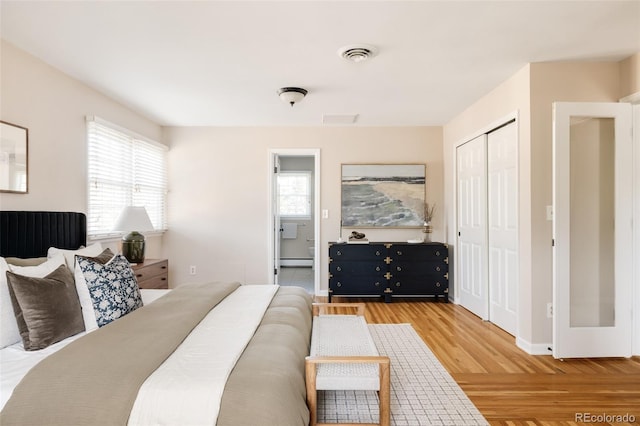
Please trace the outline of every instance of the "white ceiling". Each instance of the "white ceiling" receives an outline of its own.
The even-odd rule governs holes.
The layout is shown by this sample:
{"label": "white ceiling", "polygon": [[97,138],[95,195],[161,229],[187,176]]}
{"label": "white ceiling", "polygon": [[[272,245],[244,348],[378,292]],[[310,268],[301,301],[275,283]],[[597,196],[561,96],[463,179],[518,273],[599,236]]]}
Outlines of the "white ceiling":
{"label": "white ceiling", "polygon": [[[253,1],[1,1],[1,35],[4,39],[163,125],[190,126],[322,125],[323,114],[360,114],[356,125],[443,125],[529,62],[601,60],[616,61],[640,51],[640,1]],[[362,63],[349,63],[337,55],[338,48],[353,43],[369,43],[379,48],[378,56]],[[284,86],[300,86],[310,91],[306,98],[292,108],[278,99],[277,89]]]}

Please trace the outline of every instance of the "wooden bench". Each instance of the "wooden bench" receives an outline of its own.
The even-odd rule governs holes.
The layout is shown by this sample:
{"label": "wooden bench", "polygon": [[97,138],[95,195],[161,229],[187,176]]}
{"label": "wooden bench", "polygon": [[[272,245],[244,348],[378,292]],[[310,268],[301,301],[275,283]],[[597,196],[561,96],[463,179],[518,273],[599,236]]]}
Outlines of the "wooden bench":
{"label": "wooden bench", "polygon": [[[390,426],[390,359],[385,356],[380,356],[370,334],[364,317],[365,305],[361,303],[318,303],[313,305],[313,325],[310,355],[305,361],[307,396],[307,402],[310,412],[310,426],[348,425],[369,426]],[[380,424],[331,423],[317,423],[317,390],[378,390],[379,400],[379,412]],[[355,315],[346,315],[337,313],[346,309],[356,309]]]}

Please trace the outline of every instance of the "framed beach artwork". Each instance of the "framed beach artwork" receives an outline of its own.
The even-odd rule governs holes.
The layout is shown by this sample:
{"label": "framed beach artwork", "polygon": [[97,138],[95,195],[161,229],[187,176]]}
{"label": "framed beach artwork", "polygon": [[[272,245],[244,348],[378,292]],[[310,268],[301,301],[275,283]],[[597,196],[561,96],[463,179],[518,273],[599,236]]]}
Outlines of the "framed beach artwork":
{"label": "framed beach artwork", "polygon": [[372,228],[383,227],[422,227],[424,222],[426,166],[422,164],[342,164],[341,197],[342,227]]}

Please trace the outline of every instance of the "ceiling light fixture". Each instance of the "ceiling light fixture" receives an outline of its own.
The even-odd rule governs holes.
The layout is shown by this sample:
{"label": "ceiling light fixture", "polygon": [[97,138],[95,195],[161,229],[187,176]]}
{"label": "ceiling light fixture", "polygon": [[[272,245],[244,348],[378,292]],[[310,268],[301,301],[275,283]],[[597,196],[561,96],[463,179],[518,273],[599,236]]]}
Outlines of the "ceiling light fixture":
{"label": "ceiling light fixture", "polygon": [[350,61],[355,62],[361,62],[373,57],[377,55],[378,50],[375,46],[364,44],[355,44],[353,45],[348,45],[341,48],[337,52],[339,56]]}
{"label": "ceiling light fixture", "polygon": [[295,103],[300,101],[307,95],[308,91],[302,88],[296,87],[286,87],[278,89],[278,93],[279,97],[285,102],[291,104],[292,108]]}

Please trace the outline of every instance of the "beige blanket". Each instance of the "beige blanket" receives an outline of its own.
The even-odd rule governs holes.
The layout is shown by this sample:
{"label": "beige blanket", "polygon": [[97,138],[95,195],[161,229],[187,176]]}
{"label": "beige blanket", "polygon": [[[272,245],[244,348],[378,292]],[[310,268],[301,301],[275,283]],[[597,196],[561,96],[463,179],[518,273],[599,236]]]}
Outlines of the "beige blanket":
{"label": "beige blanket", "polygon": [[304,371],[305,358],[309,353],[312,319],[311,310],[312,298],[304,289],[296,287],[280,287],[255,334],[229,377],[223,394],[217,426],[307,426],[309,422],[309,413],[306,403],[306,393]]}
{"label": "beige blanket", "polygon": [[44,360],[31,370],[18,386],[0,414],[0,422],[3,426],[16,425],[126,425],[131,409],[141,385],[146,379],[175,349],[212,308],[238,287],[238,283],[226,284],[225,283],[187,285],[179,287],[161,299],[77,340]]}

